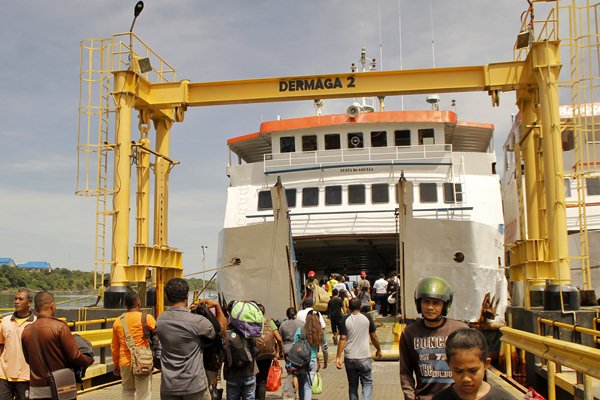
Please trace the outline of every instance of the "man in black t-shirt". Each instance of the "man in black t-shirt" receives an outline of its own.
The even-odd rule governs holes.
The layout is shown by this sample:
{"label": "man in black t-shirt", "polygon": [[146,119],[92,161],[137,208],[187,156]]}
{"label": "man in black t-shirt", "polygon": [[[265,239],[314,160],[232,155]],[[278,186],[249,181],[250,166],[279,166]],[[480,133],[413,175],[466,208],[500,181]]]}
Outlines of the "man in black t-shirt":
{"label": "man in black t-shirt", "polygon": [[339,323],[340,325],[343,315],[342,311],[343,305],[343,300],[339,296],[338,289],[332,289],[332,297],[329,301],[326,313],[330,319],[333,338],[333,343],[337,345],[338,341]]}
{"label": "man in black t-shirt", "polygon": [[400,381],[405,400],[430,400],[434,394],[448,387],[453,384],[452,374],[446,360],[446,339],[452,332],[469,327],[462,322],[446,317],[448,310],[452,303],[454,293],[452,287],[443,279],[439,277],[429,277],[421,280],[415,290],[415,302],[417,310],[422,316],[404,329],[400,338]]}

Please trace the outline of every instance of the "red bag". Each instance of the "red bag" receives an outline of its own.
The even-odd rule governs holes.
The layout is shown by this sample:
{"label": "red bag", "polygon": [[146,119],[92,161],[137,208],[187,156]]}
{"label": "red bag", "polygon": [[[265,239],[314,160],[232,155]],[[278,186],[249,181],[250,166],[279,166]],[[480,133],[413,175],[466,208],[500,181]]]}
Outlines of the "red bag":
{"label": "red bag", "polygon": [[270,392],[274,392],[278,390],[281,386],[282,382],[281,380],[282,370],[277,360],[273,360],[268,373],[266,384],[266,390]]}
{"label": "red bag", "polygon": [[528,391],[525,395],[523,399],[526,400],[545,400],[545,398],[534,390],[531,386]]}

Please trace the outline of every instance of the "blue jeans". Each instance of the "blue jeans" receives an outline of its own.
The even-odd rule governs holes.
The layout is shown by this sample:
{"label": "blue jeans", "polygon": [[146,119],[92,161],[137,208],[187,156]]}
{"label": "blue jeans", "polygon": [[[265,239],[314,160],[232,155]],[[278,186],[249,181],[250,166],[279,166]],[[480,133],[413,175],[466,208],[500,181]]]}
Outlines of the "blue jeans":
{"label": "blue jeans", "polygon": [[348,381],[348,386],[349,400],[359,400],[358,391],[359,379],[362,386],[362,400],[371,400],[373,387],[372,370],[372,358],[358,359],[351,359],[345,358],[344,363]]}
{"label": "blue jeans", "polygon": [[309,371],[310,375],[305,373],[298,374],[299,396],[299,400],[312,400],[312,383],[316,374],[317,370],[317,360],[311,360],[310,367]]}
{"label": "blue jeans", "polygon": [[227,400],[240,400],[241,397],[244,400],[255,400],[256,380],[256,376],[247,376],[243,377],[233,378],[226,381],[226,396]]}

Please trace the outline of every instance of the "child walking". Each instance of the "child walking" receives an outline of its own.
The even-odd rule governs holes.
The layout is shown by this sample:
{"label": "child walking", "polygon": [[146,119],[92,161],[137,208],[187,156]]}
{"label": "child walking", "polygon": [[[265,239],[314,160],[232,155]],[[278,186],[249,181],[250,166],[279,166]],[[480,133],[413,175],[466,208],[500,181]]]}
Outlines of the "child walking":
{"label": "child walking", "polygon": [[460,329],[450,334],[447,339],[446,346],[446,352],[447,362],[452,373],[454,384],[434,395],[432,400],[508,400],[514,398],[505,391],[498,387],[491,386],[488,382],[484,381],[487,368],[490,366],[491,360],[488,356],[488,347],[484,336],[480,331],[473,329]]}

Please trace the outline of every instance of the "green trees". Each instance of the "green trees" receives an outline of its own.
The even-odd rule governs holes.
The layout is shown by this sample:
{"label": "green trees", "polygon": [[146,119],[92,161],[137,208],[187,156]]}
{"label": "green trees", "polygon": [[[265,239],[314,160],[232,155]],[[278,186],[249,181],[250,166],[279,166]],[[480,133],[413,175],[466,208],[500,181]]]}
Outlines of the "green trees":
{"label": "green trees", "polygon": [[88,290],[93,288],[93,272],[74,271],[62,268],[55,268],[50,272],[46,270],[26,269],[4,265],[0,267],[0,290],[16,289],[20,287],[26,287],[32,290],[63,291],[75,291]]}
{"label": "green trees", "polygon": [[[28,269],[3,265],[0,268],[0,290],[13,290],[23,286],[35,291],[74,291],[74,292],[94,289],[94,273],[62,268],[53,268],[51,272],[46,270]],[[190,278],[188,280],[191,290],[201,290],[204,286],[204,281],[200,279]],[[216,290],[216,285],[213,280],[206,290]]]}

